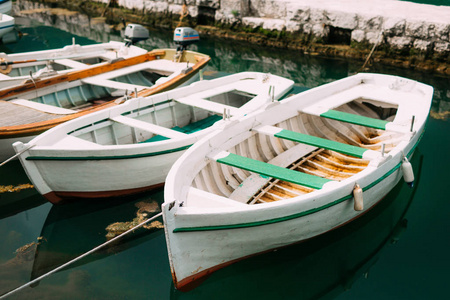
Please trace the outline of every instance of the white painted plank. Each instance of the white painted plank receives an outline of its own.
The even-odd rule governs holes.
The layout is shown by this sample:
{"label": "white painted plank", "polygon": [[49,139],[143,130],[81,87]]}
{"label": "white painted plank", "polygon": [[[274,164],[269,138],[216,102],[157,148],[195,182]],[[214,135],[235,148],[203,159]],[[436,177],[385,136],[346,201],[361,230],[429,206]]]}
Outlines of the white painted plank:
{"label": "white painted plank", "polygon": [[178,102],[187,105],[203,109],[220,114],[224,114],[224,109],[230,110],[231,115],[235,115],[238,110],[237,108],[230,106],[206,100],[200,98],[192,97],[185,97],[183,98],[179,98],[174,100]]}
{"label": "white painted plank", "polygon": [[139,91],[144,89],[149,88],[149,86],[145,86],[130,84],[114,81],[105,79],[91,78],[87,78],[80,81],[84,82],[82,83],[89,84],[99,86],[107,87],[108,88],[126,90],[133,91],[136,89]]}
{"label": "white painted plank", "polygon": [[170,138],[183,138],[187,136],[187,134],[183,133],[167,128],[146,122],[122,116],[111,117],[110,119],[116,122],[132,127],[147,131],[155,134],[164,136]]}

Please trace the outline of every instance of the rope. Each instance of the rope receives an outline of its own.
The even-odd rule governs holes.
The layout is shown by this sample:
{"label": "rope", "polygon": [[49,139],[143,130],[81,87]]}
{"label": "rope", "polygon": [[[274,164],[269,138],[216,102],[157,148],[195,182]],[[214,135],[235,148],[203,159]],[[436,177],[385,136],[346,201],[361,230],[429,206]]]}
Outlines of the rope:
{"label": "rope", "polygon": [[183,0],[182,12],[180,16],[179,22],[176,27],[180,27],[182,23],[183,18],[187,16],[188,14],[189,16],[189,10],[188,12],[187,7],[184,1]]}
{"label": "rope", "polygon": [[4,294],[0,296],[0,299],[3,299],[33,284],[38,282],[56,272],[83,258],[96,251],[113,242],[127,234],[131,232],[162,215],[162,211],[149,219],[141,223],[119,235],[104,243],[79,256],[72,260],[56,268],[37,278],[19,287]]}
{"label": "rope", "polygon": [[12,68],[11,64],[9,64],[7,60],[4,58],[0,58],[0,73],[5,74],[9,74],[11,72]]}
{"label": "rope", "polygon": [[104,17],[104,16],[106,12],[106,11],[110,5],[111,0],[108,0],[108,1],[100,17]]}
{"label": "rope", "polygon": [[37,145],[33,144],[28,147],[27,147],[14,155],[11,157],[7,159],[0,164],[0,167],[4,165],[10,161],[14,159],[22,154],[33,147]]}
{"label": "rope", "polygon": [[371,57],[374,52],[375,49],[381,41],[383,33],[383,30],[381,30],[379,34],[379,37],[377,41],[374,45],[365,61],[363,65],[358,71],[358,72],[362,71],[365,67],[366,65],[369,61]]}

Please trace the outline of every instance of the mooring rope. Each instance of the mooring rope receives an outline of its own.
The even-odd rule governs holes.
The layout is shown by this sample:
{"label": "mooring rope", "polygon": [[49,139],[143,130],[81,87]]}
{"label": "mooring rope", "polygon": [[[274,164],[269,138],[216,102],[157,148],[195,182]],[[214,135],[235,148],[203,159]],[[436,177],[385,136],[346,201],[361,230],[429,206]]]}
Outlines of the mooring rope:
{"label": "mooring rope", "polygon": [[148,219],[132,228],[104,243],[79,256],[72,260],[56,268],[37,278],[19,287],[4,294],[0,296],[0,299],[3,299],[33,284],[38,282],[43,279],[60,270],[89,255],[94,252],[111,243],[142,226],[151,221],[161,216],[163,212],[161,212]]}
{"label": "mooring rope", "polygon": [[385,30],[381,30],[378,36],[378,40],[376,42],[373,46],[370,52],[363,65],[359,70],[358,73],[364,70],[365,67],[369,61],[376,48],[381,41],[383,36],[383,31]]}
{"label": "mooring rope", "polygon": [[11,161],[19,156],[33,147],[37,145],[33,144],[23,149],[22,150],[11,157],[7,159],[0,164],[0,167],[4,165],[10,161]]}
{"label": "mooring rope", "polygon": [[188,14],[189,16],[189,10],[188,12],[187,6],[185,2],[186,1],[183,1],[182,10],[182,12],[181,12],[179,21],[177,25],[177,27],[180,27],[182,23],[182,21]]}

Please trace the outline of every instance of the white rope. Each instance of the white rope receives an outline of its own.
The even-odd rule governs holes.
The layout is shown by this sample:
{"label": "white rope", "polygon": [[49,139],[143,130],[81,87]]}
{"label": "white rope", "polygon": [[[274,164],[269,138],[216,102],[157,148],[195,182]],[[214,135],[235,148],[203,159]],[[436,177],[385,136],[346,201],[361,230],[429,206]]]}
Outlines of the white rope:
{"label": "white rope", "polygon": [[149,219],[141,223],[119,235],[108,241],[96,247],[85,253],[66,263],[56,268],[37,278],[7,293],[0,296],[0,299],[3,299],[33,284],[38,282],[56,272],[81,259],[90,254],[111,243],[131,232],[162,215],[162,211]]}
{"label": "white rope", "polygon": [[375,49],[381,41],[383,37],[383,32],[384,30],[382,29],[379,34],[376,42],[373,46],[373,47],[370,52],[363,65],[359,70],[358,72],[363,70],[370,59],[375,50]]}
{"label": "white rope", "polygon": [[4,165],[10,161],[14,159],[22,154],[28,150],[35,146],[35,144],[34,144],[27,147],[21,151],[17,153],[0,164],[0,167]]}

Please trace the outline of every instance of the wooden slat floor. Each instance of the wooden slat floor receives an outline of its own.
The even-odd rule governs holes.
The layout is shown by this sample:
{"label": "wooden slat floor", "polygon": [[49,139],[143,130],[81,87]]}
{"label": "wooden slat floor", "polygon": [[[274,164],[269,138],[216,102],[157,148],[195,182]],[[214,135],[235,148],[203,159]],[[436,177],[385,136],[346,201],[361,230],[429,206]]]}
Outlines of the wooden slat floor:
{"label": "wooden slat floor", "polygon": [[61,117],[61,115],[44,112],[31,108],[23,106],[6,101],[0,101],[0,127],[9,126],[15,126],[27,124],[49,120],[59,118]]}

